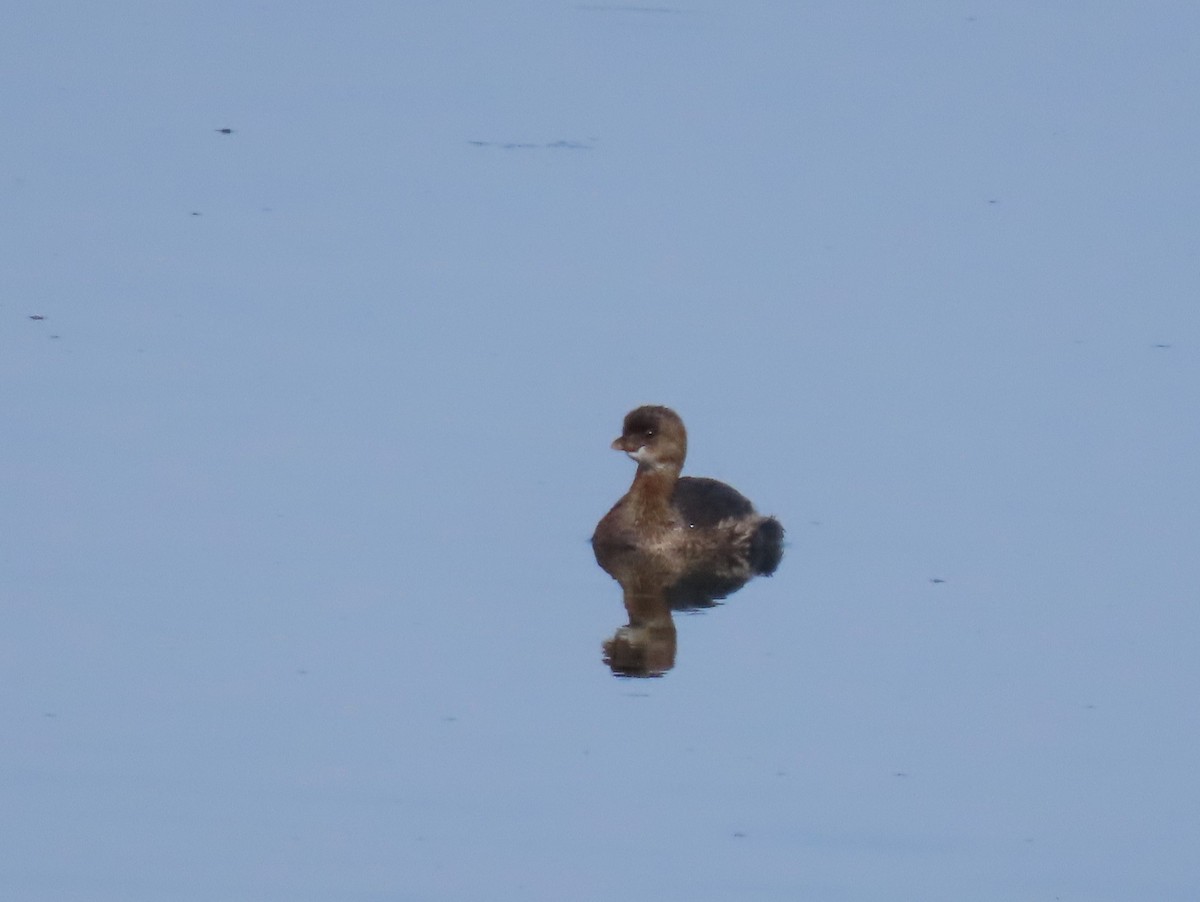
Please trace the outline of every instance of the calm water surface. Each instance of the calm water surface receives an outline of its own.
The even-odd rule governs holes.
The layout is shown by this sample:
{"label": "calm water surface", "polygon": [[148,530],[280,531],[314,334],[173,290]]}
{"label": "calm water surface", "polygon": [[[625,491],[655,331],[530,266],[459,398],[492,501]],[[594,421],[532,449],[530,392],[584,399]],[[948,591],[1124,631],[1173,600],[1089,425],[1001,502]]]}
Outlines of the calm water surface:
{"label": "calm water surface", "polygon": [[[0,553],[1,895],[24,900],[788,899],[835,900],[1194,900],[1200,890],[1197,541],[1200,345],[1194,238],[1198,13],[1186,5],[1093,15],[1001,6],[809,7],[703,2],[675,8],[543,3],[245,7],[239,4],[38,4],[13,13],[0,39],[4,288],[0,298],[0,489],[6,538]],[[789,529],[781,569],[705,612],[675,613],[675,664],[656,679],[615,678],[601,648],[627,620],[620,587],[596,565],[587,537],[633,476],[630,462],[607,448],[626,410],[643,402],[675,406],[690,427],[689,472],[728,480]]]}

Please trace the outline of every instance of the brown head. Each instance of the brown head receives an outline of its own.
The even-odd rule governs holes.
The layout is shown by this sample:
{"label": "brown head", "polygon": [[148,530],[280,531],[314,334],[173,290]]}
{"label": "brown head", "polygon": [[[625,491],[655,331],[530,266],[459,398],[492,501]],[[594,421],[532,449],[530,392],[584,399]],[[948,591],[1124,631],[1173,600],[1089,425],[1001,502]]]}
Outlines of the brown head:
{"label": "brown head", "polygon": [[625,417],[622,435],[611,444],[612,449],[623,451],[638,463],[640,469],[674,469],[677,473],[682,467],[686,456],[687,444],[686,430],[680,417],[671,409],[661,406],[643,406],[632,411]]}

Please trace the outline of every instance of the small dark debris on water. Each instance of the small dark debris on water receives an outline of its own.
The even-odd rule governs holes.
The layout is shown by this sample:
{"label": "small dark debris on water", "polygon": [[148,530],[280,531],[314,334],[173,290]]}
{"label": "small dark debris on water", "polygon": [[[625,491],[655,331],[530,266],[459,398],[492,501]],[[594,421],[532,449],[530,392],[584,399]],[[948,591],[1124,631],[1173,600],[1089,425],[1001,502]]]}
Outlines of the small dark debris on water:
{"label": "small dark debris on water", "polygon": [[930,578],[930,583],[935,584],[945,584],[946,580],[942,578]]}
{"label": "small dark debris on water", "polygon": [[560,150],[593,150],[593,145],[581,141],[567,140],[560,140],[542,143],[530,142],[504,142],[477,140],[468,140],[469,144],[476,147],[492,147],[509,150],[553,149]]}
{"label": "small dark debris on water", "polygon": [[45,315],[37,314],[29,315],[29,319],[36,321],[41,321],[46,319]]}
{"label": "small dark debris on water", "polygon": [[227,128],[219,128],[214,130],[220,134],[229,135],[234,133],[234,129],[225,127]]}

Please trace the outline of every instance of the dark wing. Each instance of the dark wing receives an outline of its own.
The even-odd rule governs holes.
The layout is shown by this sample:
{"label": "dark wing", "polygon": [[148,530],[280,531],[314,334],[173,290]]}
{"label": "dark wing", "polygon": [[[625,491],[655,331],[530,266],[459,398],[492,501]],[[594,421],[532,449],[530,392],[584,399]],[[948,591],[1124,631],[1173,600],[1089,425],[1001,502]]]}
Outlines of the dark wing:
{"label": "dark wing", "polygon": [[690,525],[703,528],[710,527],[727,518],[739,518],[755,514],[750,501],[727,484],[709,478],[681,477],[676,484],[671,502]]}

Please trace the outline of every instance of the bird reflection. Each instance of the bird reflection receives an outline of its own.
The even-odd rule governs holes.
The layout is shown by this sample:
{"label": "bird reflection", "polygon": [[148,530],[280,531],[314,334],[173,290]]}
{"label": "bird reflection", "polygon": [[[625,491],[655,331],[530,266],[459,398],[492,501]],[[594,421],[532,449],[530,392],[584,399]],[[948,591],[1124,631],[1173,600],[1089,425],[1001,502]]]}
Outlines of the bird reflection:
{"label": "bird reflection", "polygon": [[621,585],[629,622],[603,643],[604,661],[616,675],[631,677],[659,677],[674,667],[678,641],[672,611],[693,611],[712,607],[741,588],[756,572],[748,562],[714,559],[684,562],[677,558],[624,545],[593,543],[596,562]]}

